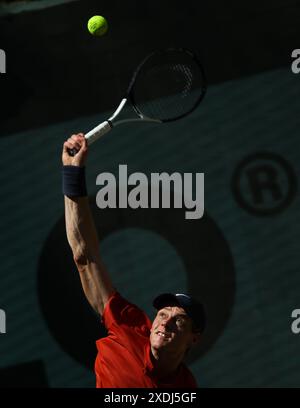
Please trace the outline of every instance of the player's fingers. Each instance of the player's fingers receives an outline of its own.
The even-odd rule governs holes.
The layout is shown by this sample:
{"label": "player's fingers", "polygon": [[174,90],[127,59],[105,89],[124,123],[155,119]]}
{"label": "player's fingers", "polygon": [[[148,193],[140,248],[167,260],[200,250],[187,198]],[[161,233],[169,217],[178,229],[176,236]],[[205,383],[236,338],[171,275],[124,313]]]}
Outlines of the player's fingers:
{"label": "player's fingers", "polygon": [[79,143],[81,147],[80,146],[80,151],[85,152],[87,149],[87,142],[86,138],[85,138],[83,133],[78,133],[80,134],[75,135],[73,139],[74,140]]}
{"label": "player's fingers", "polygon": [[82,133],[82,137],[83,136],[81,143],[81,149],[82,151],[86,151],[88,149],[88,145],[87,140],[84,136]]}
{"label": "player's fingers", "polygon": [[69,144],[70,144],[72,148],[74,148],[79,151],[81,147],[81,143],[77,142],[75,139],[71,138],[70,138],[67,140]]}
{"label": "player's fingers", "polygon": [[64,153],[68,152],[68,149],[72,149],[73,147],[73,145],[67,141],[63,144],[63,149]]}
{"label": "player's fingers", "polygon": [[78,145],[75,145],[77,150],[80,151],[85,152],[87,149],[87,142],[85,138],[83,133],[79,133],[77,134],[73,134],[70,139],[72,139]]}
{"label": "player's fingers", "polygon": [[72,147],[68,141],[66,141],[65,143],[64,141],[63,148],[63,153],[68,153],[68,149],[71,149]]}
{"label": "player's fingers", "polygon": [[77,134],[73,134],[70,138],[77,142],[81,143],[82,142],[84,138],[84,134],[83,133],[79,133]]}

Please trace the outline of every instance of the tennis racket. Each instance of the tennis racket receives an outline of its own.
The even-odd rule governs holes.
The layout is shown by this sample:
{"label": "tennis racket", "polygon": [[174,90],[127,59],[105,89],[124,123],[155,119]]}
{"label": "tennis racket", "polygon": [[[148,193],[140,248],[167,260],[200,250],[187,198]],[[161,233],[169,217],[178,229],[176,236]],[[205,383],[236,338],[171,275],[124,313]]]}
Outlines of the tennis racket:
{"label": "tennis racket", "polygon": [[[203,68],[197,57],[189,50],[181,48],[179,49],[170,48],[165,50],[155,51],[148,55],[139,65],[133,75],[125,96],[121,101],[118,107],[111,117],[84,135],[89,145],[97,140],[116,126],[126,123],[137,122],[163,123],[178,120],[188,115],[195,110],[202,100],[206,92],[206,82]],[[135,113],[135,118],[130,118],[120,119],[120,114],[126,105],[130,105]],[[77,149],[68,149],[69,154],[73,156],[77,153]]]}

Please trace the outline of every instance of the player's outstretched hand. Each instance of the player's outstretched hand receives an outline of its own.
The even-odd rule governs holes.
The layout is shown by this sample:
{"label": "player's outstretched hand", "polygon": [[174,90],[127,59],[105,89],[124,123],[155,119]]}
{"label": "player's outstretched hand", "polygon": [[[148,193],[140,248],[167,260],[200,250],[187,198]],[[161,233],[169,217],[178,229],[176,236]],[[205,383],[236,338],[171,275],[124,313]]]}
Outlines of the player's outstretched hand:
{"label": "player's outstretched hand", "polygon": [[[65,142],[63,146],[62,159],[63,165],[70,165],[84,167],[87,156],[88,150],[88,145],[83,133],[77,133],[79,134],[74,134]],[[77,152],[74,156],[70,156],[67,150],[76,148]]]}

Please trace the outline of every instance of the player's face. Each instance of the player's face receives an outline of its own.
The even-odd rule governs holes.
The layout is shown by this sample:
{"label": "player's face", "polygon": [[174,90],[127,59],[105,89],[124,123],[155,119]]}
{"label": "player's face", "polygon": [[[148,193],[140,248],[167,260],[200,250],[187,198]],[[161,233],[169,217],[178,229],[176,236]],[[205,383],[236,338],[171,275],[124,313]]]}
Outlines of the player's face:
{"label": "player's face", "polygon": [[154,320],[152,325],[150,339],[151,347],[157,350],[164,348],[166,349],[184,353],[196,340],[197,335],[192,331],[192,322],[191,320],[183,308],[175,306],[170,306],[159,310]]}

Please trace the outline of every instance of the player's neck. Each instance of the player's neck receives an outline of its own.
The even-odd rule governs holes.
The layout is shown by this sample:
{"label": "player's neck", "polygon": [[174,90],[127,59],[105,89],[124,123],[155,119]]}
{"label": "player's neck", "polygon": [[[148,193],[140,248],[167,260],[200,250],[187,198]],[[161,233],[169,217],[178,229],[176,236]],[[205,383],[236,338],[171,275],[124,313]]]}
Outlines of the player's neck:
{"label": "player's neck", "polygon": [[157,376],[161,378],[167,377],[175,375],[183,359],[182,355],[171,353],[164,350],[156,350],[151,347],[151,358],[153,362]]}

